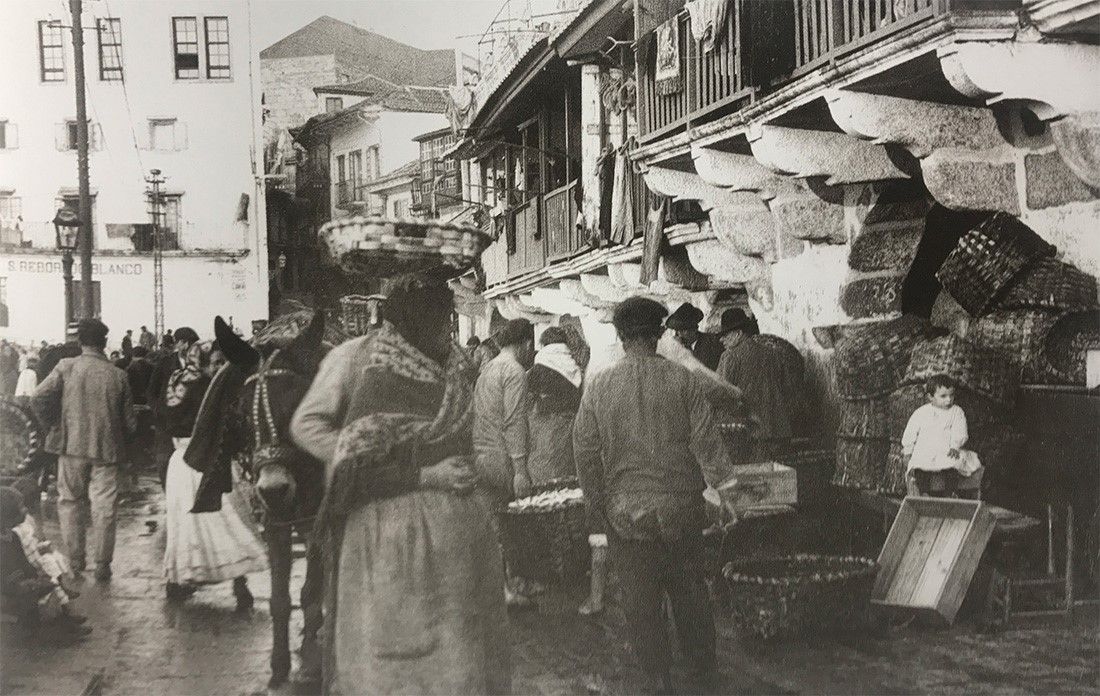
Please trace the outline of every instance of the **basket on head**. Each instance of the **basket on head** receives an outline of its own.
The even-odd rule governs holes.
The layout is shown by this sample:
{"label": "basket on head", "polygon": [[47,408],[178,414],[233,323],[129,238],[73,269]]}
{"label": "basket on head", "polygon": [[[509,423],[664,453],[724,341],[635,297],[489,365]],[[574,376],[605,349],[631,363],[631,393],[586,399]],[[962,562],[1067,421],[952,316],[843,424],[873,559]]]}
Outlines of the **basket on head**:
{"label": "basket on head", "polygon": [[932,327],[926,319],[910,315],[904,315],[894,319],[866,323],[846,325],[842,330],[842,335],[835,345],[834,360],[837,388],[843,399],[863,399],[887,395],[902,381],[909,362],[912,347],[932,332]]}
{"label": "basket on head", "polygon": [[1040,383],[1072,385],[1084,385],[1086,381],[1086,360],[1088,351],[1100,349],[1100,311],[1091,310],[1065,313],[1054,322],[1044,336],[1038,351],[1033,360],[1025,366],[1024,374],[1027,379]]}
{"label": "basket on head", "polygon": [[1023,272],[1006,290],[1003,297],[996,304],[1002,309],[1082,310],[1098,307],[1098,287],[1096,278],[1067,263],[1051,258],[1041,258]]}
{"label": "basket on head", "polygon": [[430,221],[395,220],[378,217],[355,216],[331,221],[321,227],[319,238],[330,259],[352,278],[378,278],[409,274],[443,280],[456,277],[475,265],[490,241],[488,236],[477,228],[451,225]]}
{"label": "basket on head", "polygon": [[943,286],[971,316],[980,316],[993,305],[1016,277],[1027,267],[1041,258],[1053,256],[1056,250],[1015,217],[999,211],[962,237],[936,274]]}
{"label": "basket on head", "polygon": [[952,334],[935,339],[923,341],[914,346],[904,380],[904,384],[924,384],[932,375],[943,374],[952,377],[958,384],[999,404],[1009,404],[1014,403],[1020,380],[1020,366],[1001,353],[987,349]]}

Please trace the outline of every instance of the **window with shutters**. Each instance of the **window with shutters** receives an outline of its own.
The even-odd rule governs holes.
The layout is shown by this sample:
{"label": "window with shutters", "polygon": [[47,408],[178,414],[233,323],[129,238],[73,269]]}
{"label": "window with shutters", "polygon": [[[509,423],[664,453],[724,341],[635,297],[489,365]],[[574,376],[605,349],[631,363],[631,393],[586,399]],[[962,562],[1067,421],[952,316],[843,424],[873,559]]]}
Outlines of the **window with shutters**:
{"label": "window with shutters", "polygon": [[60,24],[47,21],[38,21],[40,78],[44,82],[64,82],[66,78],[65,63],[64,31]]}
{"label": "window with shutters", "polygon": [[[74,151],[78,149],[78,122],[74,119],[70,119],[58,125],[56,144],[58,150],[67,151]],[[88,120],[88,138],[89,150],[101,150],[103,143],[102,132],[99,124]]]}
{"label": "window with shutters", "polygon": [[123,74],[121,28],[121,20],[116,18],[104,18],[98,20],[98,41],[100,81],[123,81]]}
{"label": "window with shutters", "polygon": [[230,69],[229,27],[227,17],[205,17],[204,22],[206,49],[206,75],[208,79],[227,79],[231,78]]}
{"label": "window with shutters", "polygon": [[182,194],[163,194],[163,218],[160,222],[162,230],[162,250],[176,250],[180,248],[180,237],[183,230],[184,221],[182,214]]}
{"label": "window with shutters", "polygon": [[22,214],[21,198],[16,196],[11,191],[0,192],[0,224],[4,225],[13,224]]}
{"label": "window with shutters", "polygon": [[326,97],[325,104],[325,109],[326,113],[332,113],[343,109],[343,99],[340,97]]}
{"label": "window with shutters", "polygon": [[196,79],[200,78],[199,61],[199,49],[198,25],[196,17],[173,17],[174,70],[176,79]]}

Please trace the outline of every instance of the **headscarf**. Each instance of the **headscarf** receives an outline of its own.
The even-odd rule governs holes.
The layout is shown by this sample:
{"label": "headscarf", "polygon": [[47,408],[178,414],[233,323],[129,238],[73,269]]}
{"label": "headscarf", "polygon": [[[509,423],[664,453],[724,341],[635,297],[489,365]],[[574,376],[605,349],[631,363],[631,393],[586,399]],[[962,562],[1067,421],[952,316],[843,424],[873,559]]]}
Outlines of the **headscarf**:
{"label": "headscarf", "polygon": [[539,350],[534,359],[534,364],[546,367],[560,374],[572,383],[574,387],[580,388],[583,377],[583,372],[575,360],[569,347],[564,343],[550,343]]}
{"label": "headscarf", "polygon": [[209,364],[212,347],[212,342],[202,342],[193,344],[187,353],[185,366],[173,372],[169,379],[166,391],[166,405],[171,408],[179,406],[187,397],[188,393],[195,383],[201,381],[206,376],[204,370]]}

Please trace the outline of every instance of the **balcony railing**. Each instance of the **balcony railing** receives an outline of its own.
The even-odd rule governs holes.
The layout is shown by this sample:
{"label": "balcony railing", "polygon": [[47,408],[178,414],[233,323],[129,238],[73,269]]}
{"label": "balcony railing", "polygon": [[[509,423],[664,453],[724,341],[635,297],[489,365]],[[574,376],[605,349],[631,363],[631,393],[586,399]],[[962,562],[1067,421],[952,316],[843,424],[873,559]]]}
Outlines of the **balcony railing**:
{"label": "balcony railing", "polygon": [[580,251],[584,246],[583,232],[577,229],[576,221],[578,211],[576,197],[580,182],[574,181],[545,195],[543,205],[544,219],[547,241],[547,256],[550,261],[568,257]]}
{"label": "balcony railing", "polygon": [[[847,53],[861,49],[905,28],[948,12],[950,0],[786,0],[789,14],[772,13],[765,20],[776,23],[774,27],[763,26],[764,19],[750,17],[749,13],[777,6],[753,0],[730,0],[729,13],[718,44],[710,53],[692,37],[689,17],[685,11],[678,16],[681,85],[679,91],[669,94],[658,94],[655,76],[656,51],[646,50],[644,41],[638,55],[639,72],[638,101],[641,140],[652,140],[695,123],[704,122],[747,105],[760,87],[774,88]],[[758,44],[757,50],[771,52],[754,59],[752,46],[742,45],[742,26],[752,26],[754,31],[774,38]],[[753,70],[767,62],[776,64],[775,50],[794,55],[778,55],[778,64],[792,68],[787,74],[771,77],[769,85],[755,84],[752,75],[761,74],[755,82],[765,82],[769,69]]]}

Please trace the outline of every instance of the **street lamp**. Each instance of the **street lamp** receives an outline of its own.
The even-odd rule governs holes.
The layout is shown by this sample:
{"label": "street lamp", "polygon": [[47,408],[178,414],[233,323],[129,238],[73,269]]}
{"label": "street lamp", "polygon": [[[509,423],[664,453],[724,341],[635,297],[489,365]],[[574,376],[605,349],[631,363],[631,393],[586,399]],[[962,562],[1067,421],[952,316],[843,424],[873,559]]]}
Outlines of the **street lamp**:
{"label": "street lamp", "polygon": [[65,300],[65,326],[67,331],[73,320],[73,252],[77,249],[80,229],[80,218],[77,212],[67,207],[62,207],[57,212],[53,221],[55,232],[56,246],[62,253],[62,260]]}

